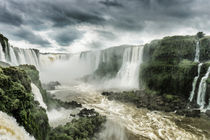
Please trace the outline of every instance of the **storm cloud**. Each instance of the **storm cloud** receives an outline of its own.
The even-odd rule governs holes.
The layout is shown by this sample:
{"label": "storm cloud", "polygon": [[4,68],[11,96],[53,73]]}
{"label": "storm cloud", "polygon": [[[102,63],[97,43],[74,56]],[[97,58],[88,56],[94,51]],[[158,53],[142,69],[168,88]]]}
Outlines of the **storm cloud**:
{"label": "storm cloud", "polygon": [[[194,34],[198,31],[202,31],[208,34],[210,31],[209,25],[210,11],[209,9],[210,5],[210,0],[52,0],[0,0],[0,32],[4,34],[8,35],[9,39],[18,41],[23,40],[27,41],[31,44],[37,44],[41,48],[52,47],[56,50],[66,50],[67,47],[81,46],[92,49],[98,46],[104,46],[125,44],[134,44],[140,42],[146,42],[156,38],[160,38],[166,35],[185,34]],[[11,28],[15,28],[15,30],[11,32]]]}

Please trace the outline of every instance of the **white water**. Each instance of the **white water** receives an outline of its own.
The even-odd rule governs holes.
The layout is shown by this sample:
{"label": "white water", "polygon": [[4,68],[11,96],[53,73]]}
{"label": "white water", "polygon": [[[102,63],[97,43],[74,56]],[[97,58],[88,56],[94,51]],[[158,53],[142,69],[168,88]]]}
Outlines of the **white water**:
{"label": "white water", "polygon": [[[3,47],[1,45],[0,47],[0,60],[4,62],[6,62],[5,55],[3,51]],[[1,44],[1,43],[0,42],[0,44]]]}
{"label": "white water", "polygon": [[206,81],[208,78],[210,71],[210,67],[209,67],[205,75],[204,74],[204,78],[203,76],[199,85],[198,93],[197,100],[197,104],[200,105],[201,109],[204,109],[206,102],[205,103],[206,91],[207,85]]}
{"label": "white water", "polygon": [[[210,67],[209,67],[205,75],[202,77],[200,82],[199,85],[197,96],[196,103],[200,106],[200,110],[203,112],[206,112],[207,109],[210,109],[210,103],[206,108],[206,94],[207,84],[206,82],[209,76],[210,72]],[[198,62],[199,63],[198,68],[198,74],[194,79],[192,86],[193,87],[189,98],[190,102],[192,102],[194,96],[197,83],[198,79],[200,76],[201,66],[202,68],[203,63],[200,63],[199,59],[200,55],[200,46],[199,41],[197,41],[196,46],[196,52],[194,62]]]}
{"label": "white water", "polygon": [[47,109],[47,107],[43,100],[42,95],[40,92],[39,88],[34,84],[32,83],[31,82],[32,92],[34,95],[34,99],[39,102],[41,107],[44,107],[42,108]]}
{"label": "white water", "polygon": [[142,63],[143,51],[143,47],[141,46],[139,47],[126,48],[123,55],[123,63],[118,73],[117,74],[116,79],[119,79],[119,83],[118,84],[122,87],[127,88],[138,89],[139,87],[139,74],[140,64]]}
{"label": "white water", "polygon": [[201,68],[203,64],[204,63],[200,63],[198,66],[198,75],[194,78],[192,86],[193,87],[191,92],[189,100],[190,100],[191,103],[192,101],[194,96],[197,83],[198,79],[200,75]]}
{"label": "white water", "polygon": [[5,113],[0,111],[0,140],[36,140],[33,137],[29,136],[29,135],[25,130],[24,128],[19,126],[14,118],[13,118],[9,116]]}
{"label": "white water", "polygon": [[199,62],[200,54],[200,45],[198,40],[196,43],[196,52],[194,60],[194,62]]}
{"label": "white water", "polygon": [[116,76],[117,77],[115,77],[111,79],[105,80],[101,87],[103,89],[116,89],[124,90],[139,89],[139,78],[140,64],[142,63],[143,51],[143,46],[132,46],[124,49],[123,55],[122,64]]}

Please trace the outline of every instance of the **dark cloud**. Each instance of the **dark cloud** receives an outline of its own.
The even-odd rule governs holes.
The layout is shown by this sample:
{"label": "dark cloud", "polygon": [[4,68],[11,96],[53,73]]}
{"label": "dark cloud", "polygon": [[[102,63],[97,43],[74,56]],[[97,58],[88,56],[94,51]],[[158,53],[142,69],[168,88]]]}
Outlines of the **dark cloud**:
{"label": "dark cloud", "polygon": [[58,11],[52,15],[49,16],[49,17],[53,22],[55,27],[62,27],[74,24],[83,23],[99,24],[104,22],[105,20],[103,18],[96,15],[90,13],[86,13],[81,11],[76,11],[76,10],[74,11]]}
{"label": "dark cloud", "polygon": [[42,46],[43,47],[49,47],[50,43],[46,40],[41,37],[40,35],[32,33],[34,32],[29,30],[30,29],[20,28],[20,29],[16,31],[15,30],[13,34],[19,39],[22,40],[26,40],[30,43],[33,44],[37,44]]}
{"label": "dark cloud", "polygon": [[118,7],[122,8],[123,6],[124,5],[120,3],[116,0],[110,1],[112,0],[107,0],[105,1],[100,1],[99,3],[103,4],[108,7]]}
{"label": "dark cloud", "polygon": [[[181,29],[190,28],[198,30],[205,30],[210,31],[207,27],[210,24],[208,20],[210,17],[210,0],[52,0],[7,0],[3,1],[0,0],[0,31],[6,32],[8,31],[9,36],[16,35],[20,37],[18,38],[24,39],[33,44],[39,44],[45,46],[51,44],[35,33],[41,31],[53,31],[53,35],[48,35],[48,37],[56,41],[60,46],[68,46],[74,41],[83,37],[83,33],[75,30],[67,31],[63,30],[71,28],[71,29],[85,25],[89,27],[87,31],[93,30],[97,32],[99,36],[103,37],[103,39],[109,41],[120,37],[115,35],[122,32],[135,34],[144,33],[156,34],[163,33],[167,34],[176,30]],[[27,29],[21,31],[15,32],[10,31],[10,26],[21,27],[27,27]],[[90,46],[101,46],[97,42],[101,41],[96,39]]]}
{"label": "dark cloud", "polygon": [[21,25],[23,21],[22,22],[22,17],[19,15],[9,10],[6,6],[7,5],[3,5],[3,3],[0,3],[0,24],[1,22],[3,23],[12,25],[16,26],[20,26]]}
{"label": "dark cloud", "polygon": [[118,38],[111,32],[100,30],[96,30],[96,31],[99,35],[100,36],[107,39],[113,39],[111,40]]}
{"label": "dark cloud", "polygon": [[82,37],[82,33],[78,31],[75,29],[65,29],[67,30],[57,31],[59,32],[52,35],[49,35],[61,46],[68,46],[72,43],[77,39],[80,39]]}

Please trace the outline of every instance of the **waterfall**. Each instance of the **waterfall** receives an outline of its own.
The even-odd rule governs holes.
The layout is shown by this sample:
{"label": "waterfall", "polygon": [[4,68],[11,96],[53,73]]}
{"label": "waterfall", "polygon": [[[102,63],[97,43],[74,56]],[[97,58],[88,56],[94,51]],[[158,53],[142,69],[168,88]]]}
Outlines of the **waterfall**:
{"label": "waterfall", "polygon": [[91,69],[90,72],[94,72],[98,67],[100,63],[100,59],[101,51],[96,51],[92,52],[81,52],[80,55],[80,61],[82,61],[86,64],[90,66]]}
{"label": "waterfall", "polygon": [[194,60],[194,62],[199,62],[200,52],[200,45],[198,40],[196,43],[196,52]]}
{"label": "waterfall", "polygon": [[0,140],[36,140],[28,134],[22,126],[21,128],[13,117],[9,116],[5,113],[0,111]]}
{"label": "waterfall", "polygon": [[32,92],[34,95],[34,99],[39,102],[41,107],[44,107],[42,108],[47,109],[47,107],[43,100],[42,95],[40,92],[39,88],[34,84],[32,83],[31,82]]}
{"label": "waterfall", "polygon": [[[209,67],[206,73],[201,79],[200,83],[199,84],[197,96],[196,103],[201,107],[199,108],[203,111],[206,111],[205,107],[206,103],[206,94],[207,84],[206,82],[209,76],[210,72],[210,67]],[[190,94],[190,95],[189,99],[191,103],[192,101],[194,96],[197,83],[198,79],[200,76],[201,66],[202,68],[203,63],[200,63],[199,59],[200,55],[200,45],[198,40],[196,43],[196,52],[194,60],[194,62],[198,62],[199,63],[198,68],[198,74],[194,79],[192,85],[192,90]]]}
{"label": "waterfall", "polygon": [[[3,50],[3,46],[0,46],[0,60],[4,62],[6,62],[6,60],[5,55]],[[0,42],[0,44],[1,44],[1,43]]]}
{"label": "waterfall", "polygon": [[119,79],[120,79],[120,83],[119,83],[121,86],[129,88],[129,87],[138,89],[139,87],[139,71],[140,65],[142,62],[143,47],[142,46],[138,47],[134,47],[126,48],[123,55],[123,62],[121,67],[118,73],[117,74],[116,78]]}
{"label": "waterfall", "polygon": [[197,83],[198,79],[200,75],[200,71],[201,69],[202,63],[199,63],[199,59],[200,55],[200,46],[199,39],[196,43],[196,51],[195,55],[194,62],[198,62],[199,64],[198,67],[198,74],[194,79],[192,85],[192,90],[190,94],[190,95],[189,99],[191,103],[192,101],[194,96]]}
{"label": "waterfall", "polygon": [[192,101],[194,96],[197,83],[198,79],[200,75],[201,68],[203,64],[204,63],[200,63],[198,66],[198,74],[194,79],[192,85],[193,89],[192,87],[192,90],[190,94],[190,95],[189,99],[191,103]]}
{"label": "waterfall", "polygon": [[10,51],[9,52],[11,57],[10,58],[10,62],[15,65],[18,65],[18,61],[15,54],[14,49],[14,48],[9,45],[10,47]]}
{"label": "waterfall", "polygon": [[200,105],[201,109],[204,109],[206,102],[205,103],[206,91],[207,85],[206,81],[208,78],[210,71],[210,67],[209,67],[205,75],[203,76],[199,85],[198,93],[197,98],[197,104]]}
{"label": "waterfall", "polygon": [[4,42],[5,46],[4,50],[2,44],[0,47],[0,61],[2,61],[10,64],[11,65],[16,66],[22,64],[30,64],[34,65],[39,68],[39,58],[34,49],[25,49],[15,48],[11,46],[10,45],[5,39]]}

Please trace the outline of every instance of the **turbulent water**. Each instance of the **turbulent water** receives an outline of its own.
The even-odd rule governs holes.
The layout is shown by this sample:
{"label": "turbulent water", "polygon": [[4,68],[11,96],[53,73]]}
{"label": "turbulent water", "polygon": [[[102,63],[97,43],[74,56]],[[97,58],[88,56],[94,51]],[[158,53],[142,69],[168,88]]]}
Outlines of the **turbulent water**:
{"label": "turbulent water", "polygon": [[[104,127],[104,130],[99,134],[95,136],[97,140],[145,140],[149,139],[158,140],[192,140],[196,139],[197,140],[202,139],[200,140],[210,139],[210,125],[207,120],[198,118],[187,118],[176,115],[172,113],[166,113],[154,111],[150,111],[146,109],[140,109],[130,104],[121,103],[116,101],[110,101],[105,97],[100,94],[100,90],[96,89],[95,86],[90,85],[82,83],[78,83],[70,86],[63,86],[51,93],[61,100],[68,101],[75,100],[81,103],[88,108],[93,108],[101,114],[107,116],[108,120]],[[59,117],[56,119],[59,120]],[[60,119],[62,120],[62,116]]]}
{"label": "turbulent water", "polygon": [[29,135],[25,130],[24,128],[19,126],[14,118],[11,117],[7,115],[7,114],[0,111],[0,140],[36,140],[33,137],[29,136]]}

